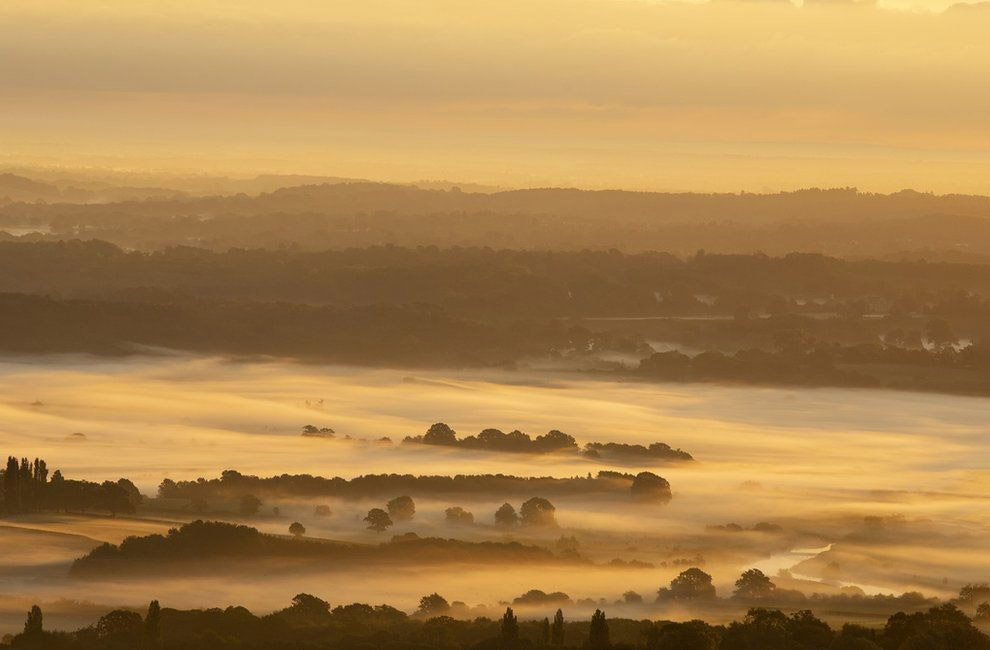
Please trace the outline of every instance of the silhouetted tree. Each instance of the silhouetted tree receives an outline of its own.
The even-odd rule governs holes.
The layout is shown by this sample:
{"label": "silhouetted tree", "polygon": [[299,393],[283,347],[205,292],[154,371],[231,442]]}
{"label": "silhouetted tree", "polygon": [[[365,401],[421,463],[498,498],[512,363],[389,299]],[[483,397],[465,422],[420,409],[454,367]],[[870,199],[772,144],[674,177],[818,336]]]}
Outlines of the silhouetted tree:
{"label": "silhouetted tree", "polygon": [[415,513],[415,505],[413,499],[408,496],[399,496],[388,501],[387,506],[389,515],[396,521],[407,521],[412,519]]}
{"label": "silhouetted tree", "polygon": [[314,515],[320,517],[329,517],[332,513],[330,507],[327,505],[316,505],[314,511]]}
{"label": "silhouetted tree", "polygon": [[520,511],[522,524],[529,526],[556,526],[555,513],[555,508],[548,500],[538,497],[533,497],[522,504]]}
{"label": "silhouetted tree", "polygon": [[422,597],[420,600],[417,614],[426,617],[433,617],[441,615],[449,611],[450,606],[447,600],[436,592]]}
{"label": "silhouetted tree", "polygon": [[144,631],[147,647],[151,649],[156,649],[161,646],[162,636],[161,611],[160,605],[157,600],[153,600],[150,604],[144,620]]}
{"label": "silhouetted tree", "polygon": [[595,650],[611,648],[609,629],[604,612],[600,610],[596,610],[592,617],[589,632],[588,647]]}
{"label": "silhouetted tree", "polygon": [[306,530],[304,526],[299,522],[293,522],[289,527],[289,533],[296,537],[300,537],[306,534]]}
{"label": "silhouetted tree", "polygon": [[112,648],[128,649],[137,647],[142,643],[144,635],[144,622],[138,613],[127,610],[114,610],[100,618],[95,627],[97,635],[106,645]]}
{"label": "silhouetted tree", "polygon": [[776,588],[774,584],[763,572],[756,568],[752,568],[742,573],[740,577],[735,583],[734,597],[745,599],[754,599],[763,598],[771,594]]}
{"label": "silhouetted tree", "polygon": [[9,513],[16,513],[21,511],[22,507],[19,476],[19,467],[17,459],[11,455],[7,460],[3,476],[3,496],[4,510]]}
{"label": "silhouetted tree", "polygon": [[24,628],[24,633],[26,636],[33,637],[40,636],[43,631],[43,615],[40,606],[34,605],[28,613]]}
{"label": "silhouetted tree", "polygon": [[555,614],[551,629],[550,645],[554,647],[562,647],[564,644],[564,617],[561,609],[558,609]]}
{"label": "silhouetted tree", "polygon": [[467,511],[460,507],[456,506],[445,509],[445,519],[447,523],[461,525],[470,525],[474,523],[474,517],[472,513]]}
{"label": "silhouetted tree", "polygon": [[656,624],[648,630],[646,646],[647,650],[717,650],[720,638],[718,632],[702,620],[693,620],[686,622],[665,622]]}
{"label": "silhouetted tree", "polygon": [[136,509],[130,493],[124,485],[120,482],[105,481],[101,486],[103,492],[101,505],[114,516],[119,513],[124,513],[129,514],[135,512]]}
{"label": "silhouetted tree", "polygon": [[504,503],[495,513],[495,522],[499,525],[509,527],[517,525],[519,521],[519,518],[514,508],[508,503]]}
{"label": "silhouetted tree", "polygon": [[990,585],[983,583],[969,583],[960,588],[958,599],[960,602],[974,604],[979,601],[990,600]]}
{"label": "silhouetted tree", "polygon": [[644,602],[643,596],[634,591],[628,591],[623,594],[623,602],[627,604],[640,604]]}
{"label": "silhouetted tree", "polygon": [[[791,650],[795,648],[830,648],[834,635],[826,623],[814,617],[810,611],[801,611],[789,616],[780,611],[761,608],[751,608],[742,622],[736,621],[729,626],[724,635],[719,650],[747,650],[758,647],[762,650]],[[904,648],[894,644],[893,648]]]}
{"label": "silhouetted tree", "polygon": [[432,425],[423,437],[424,444],[447,445],[456,445],[457,441],[455,431],[446,424],[441,422]]}
{"label": "silhouetted tree", "polygon": [[500,637],[503,647],[510,648],[515,647],[519,638],[519,630],[518,621],[510,606],[506,611],[501,620],[500,631]]}
{"label": "silhouetted tree", "polygon": [[658,601],[671,599],[678,600],[711,599],[716,597],[716,590],[712,583],[712,576],[697,568],[689,568],[681,573],[671,581],[669,588],[661,588],[658,592]]}
{"label": "silhouetted tree", "polygon": [[378,532],[382,532],[394,524],[391,519],[387,512],[379,508],[372,508],[363,520],[368,523],[367,528]]}
{"label": "silhouetted tree", "polygon": [[965,614],[950,602],[930,608],[928,611],[909,614],[898,612],[889,618],[884,628],[882,646],[904,650],[926,650],[930,648],[944,649],[969,648],[984,650],[990,647],[990,640],[976,628]]}
{"label": "silhouetted tree", "polygon": [[878,643],[879,637],[878,630],[860,625],[852,624],[843,624],[842,630],[835,636],[828,650],[884,650]]}
{"label": "silhouetted tree", "polygon": [[540,624],[540,645],[543,647],[549,646],[551,636],[550,619],[545,617]]}
{"label": "silhouetted tree", "polygon": [[651,472],[645,471],[636,475],[630,488],[630,492],[634,498],[644,501],[656,501],[664,503],[668,502],[672,496],[669,482],[665,479]]}

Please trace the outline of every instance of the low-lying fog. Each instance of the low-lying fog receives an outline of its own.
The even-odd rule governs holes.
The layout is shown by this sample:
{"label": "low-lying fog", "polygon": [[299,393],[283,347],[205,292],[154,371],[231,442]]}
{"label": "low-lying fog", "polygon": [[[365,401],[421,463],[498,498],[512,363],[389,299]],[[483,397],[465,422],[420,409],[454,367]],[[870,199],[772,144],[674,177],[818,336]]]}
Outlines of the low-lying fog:
{"label": "low-lying fog", "polygon": [[[771,573],[808,557],[787,552],[797,548],[834,548],[816,561],[832,558],[843,566],[831,585],[858,584],[868,592],[919,590],[930,596],[948,596],[962,583],[990,579],[989,421],[986,399],[901,392],[603,382],[566,374],[551,376],[512,372],[435,372],[328,367],[173,356],[118,359],[62,356],[0,360],[0,452],[45,459],[68,477],[101,480],[128,477],[150,496],[162,479],[214,478],[225,468],[258,475],[297,473],[350,477],[366,473],[580,475],[604,469],[654,471],[671,481],[675,499],[667,506],[637,506],[596,499],[553,498],[562,531],[518,540],[550,544],[562,533],[582,538],[582,551],[600,563],[615,557],[653,562],[657,569],[431,569],[428,575],[397,569],[359,571],[360,575],[274,576],[265,579],[127,584],[78,585],[61,578],[66,563],[97,542],[169,527],[168,523],[30,516],[0,526],[0,628],[11,628],[24,599],[88,599],[112,605],[142,603],[154,597],[173,607],[244,604],[259,611],[283,607],[295,593],[306,590],[335,602],[384,601],[411,611],[420,595],[437,590],[451,600],[495,604],[534,588],[565,591],[573,598],[616,598],[629,588],[649,599],[685,566],[659,566],[670,558],[701,556],[721,595],[728,595],[740,570],[759,564]],[[692,453],[697,462],[677,465],[615,466],[570,454],[540,456],[470,452],[400,444],[402,437],[420,433],[437,420],[448,423],[463,437],[488,427],[539,434],[557,428],[585,441],[664,442]],[[304,521],[309,535],[374,542],[405,531],[471,539],[501,539],[505,534],[489,526],[499,498],[472,500],[417,500],[417,518],[380,536],[363,529],[359,517],[370,503],[332,503],[333,517],[313,518],[313,503],[281,502],[282,518],[260,517],[247,523],[282,534],[291,520]],[[713,532],[705,527],[733,522],[748,528],[764,520],[784,527],[781,535]],[[479,526],[464,529],[445,526],[441,511],[453,504],[473,511]],[[338,439],[303,438],[299,431],[306,424],[335,429]],[[794,577],[823,577],[813,557],[794,569]],[[863,517],[894,517],[879,536]],[[361,440],[391,436],[393,446],[341,440],[346,434]],[[31,553],[18,553],[32,534]]]}

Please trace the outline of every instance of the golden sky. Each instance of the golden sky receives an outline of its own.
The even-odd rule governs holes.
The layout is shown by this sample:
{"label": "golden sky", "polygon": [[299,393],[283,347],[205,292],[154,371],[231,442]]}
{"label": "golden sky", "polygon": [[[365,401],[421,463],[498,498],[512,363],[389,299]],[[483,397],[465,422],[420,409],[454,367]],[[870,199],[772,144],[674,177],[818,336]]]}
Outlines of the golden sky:
{"label": "golden sky", "polygon": [[799,7],[784,0],[717,0],[701,3],[630,0],[105,0],[5,0],[0,6],[0,164],[26,163],[231,172],[308,172],[391,180],[444,179],[511,185],[560,185],[685,190],[774,190],[816,185],[990,193],[990,5],[913,4],[903,0],[878,5],[840,0],[809,0]]}

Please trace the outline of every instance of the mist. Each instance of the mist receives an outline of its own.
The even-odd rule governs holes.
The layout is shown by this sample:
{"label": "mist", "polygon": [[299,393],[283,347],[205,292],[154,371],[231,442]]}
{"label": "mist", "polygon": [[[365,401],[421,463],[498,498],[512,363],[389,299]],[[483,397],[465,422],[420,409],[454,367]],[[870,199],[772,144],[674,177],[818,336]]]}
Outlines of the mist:
{"label": "mist", "polygon": [[[882,391],[739,387],[601,382],[574,375],[501,371],[427,372],[190,357],[179,355],[110,359],[55,354],[41,359],[6,358],[0,365],[0,389],[4,395],[0,444],[20,455],[46,457],[67,476],[98,481],[127,476],[149,497],[162,479],[214,478],[226,468],[261,476],[295,473],[349,477],[372,473],[499,473],[508,468],[518,476],[575,476],[610,467],[577,454],[509,454],[400,444],[402,436],[422,433],[432,422],[445,421],[465,436],[491,426],[539,434],[559,428],[582,442],[604,440],[647,444],[660,440],[691,452],[696,462],[642,466],[670,480],[675,498],[667,505],[621,505],[604,498],[554,497],[559,530],[506,533],[493,526],[492,514],[504,499],[499,495],[417,499],[417,517],[393,531],[465,539],[505,538],[552,546],[559,535],[577,534],[590,558],[606,563],[613,556],[653,563],[653,569],[539,570],[392,567],[314,575],[284,567],[266,576],[228,576],[73,585],[58,577],[24,583],[24,567],[63,567],[85,548],[131,535],[162,532],[191,516],[184,512],[156,521],[25,514],[0,530],[0,541],[15,548],[26,535],[41,536],[30,554],[5,554],[3,591],[31,594],[45,600],[99,593],[102,603],[138,603],[150,590],[174,606],[195,607],[234,601],[263,612],[278,609],[299,591],[331,591],[340,602],[377,601],[387,586],[391,604],[412,607],[424,592],[437,590],[470,604],[494,605],[534,588],[565,591],[573,598],[617,598],[628,589],[649,595],[676,575],[682,567],[659,565],[662,558],[700,556],[721,590],[728,591],[740,570],[796,548],[832,547],[845,568],[840,584],[861,586],[866,592],[948,594],[973,576],[988,571],[984,542],[988,525],[985,469],[981,466],[989,447],[979,399]],[[367,543],[383,540],[358,521],[375,500],[293,499],[264,500],[282,511],[280,518],[262,515],[241,519],[265,532],[284,533],[285,521],[303,520],[310,535]],[[892,517],[901,527],[875,539],[855,537],[867,517]],[[459,504],[476,515],[474,527],[452,528],[442,520],[444,508]],[[727,533],[709,527],[734,523],[748,529],[761,521],[781,526],[781,534]],[[915,555],[949,533],[957,540],[919,564]],[[304,424],[334,428],[336,439],[306,438],[299,433]],[[311,515],[316,504],[329,505],[334,515],[322,520]],[[813,564],[806,562],[793,578],[816,576]],[[373,442],[388,435],[394,444]]]}

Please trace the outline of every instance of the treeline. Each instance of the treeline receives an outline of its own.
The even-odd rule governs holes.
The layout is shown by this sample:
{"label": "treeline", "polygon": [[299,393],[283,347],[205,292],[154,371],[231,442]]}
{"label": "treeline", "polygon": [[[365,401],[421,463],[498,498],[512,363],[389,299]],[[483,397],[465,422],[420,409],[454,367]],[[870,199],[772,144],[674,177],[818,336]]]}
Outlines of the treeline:
{"label": "treeline", "polygon": [[83,512],[94,511],[107,512],[113,515],[134,513],[142,500],[142,496],[132,482],[123,478],[116,481],[106,481],[99,483],[64,478],[59,470],[55,470],[50,477],[46,461],[36,458],[32,463],[25,457],[18,462],[17,457],[9,456],[5,467],[0,472],[0,514],[17,514],[44,511]]}
{"label": "treeline", "polygon": [[290,538],[265,534],[252,527],[221,522],[196,520],[166,533],[127,538],[118,545],[104,543],[73,562],[70,573],[73,577],[100,579],[109,575],[173,573],[180,568],[185,572],[220,573],[235,570],[250,572],[267,571],[264,562],[274,560],[299,560],[317,564],[348,567],[382,563],[390,564],[423,565],[455,563],[556,564],[591,564],[574,553],[557,555],[545,548],[513,542],[471,542],[431,537],[424,538],[412,533],[395,536],[389,541],[376,545],[344,543],[320,539]]}
{"label": "treeline", "polygon": [[[535,438],[516,429],[508,433],[492,428],[484,429],[478,435],[458,438],[456,433],[446,422],[433,423],[424,435],[404,437],[403,443],[432,445],[472,450],[541,454],[565,451],[576,451],[580,448],[573,437],[558,430],[552,430]],[[660,442],[653,443],[648,447],[636,444],[590,442],[585,445],[584,455],[591,458],[612,457],[622,459],[657,460],[693,460],[690,454]]]}
{"label": "treeline", "polygon": [[758,349],[741,350],[732,355],[708,350],[692,357],[676,351],[655,353],[641,360],[635,373],[644,378],[669,381],[732,381],[754,383],[858,387],[876,387],[941,391],[983,395],[990,394],[990,353],[985,345],[972,345],[958,351],[950,346],[932,350],[907,349],[887,344],[864,344],[856,346],[842,346],[818,343],[786,345],[772,352]]}
{"label": "treeline", "polygon": [[105,241],[75,239],[50,243],[0,242],[0,291],[53,294],[65,297],[177,302],[194,299],[284,301],[340,306],[435,304],[456,315],[492,318],[735,314],[743,308],[753,313],[921,313],[933,318],[986,318],[990,312],[990,263],[940,263],[924,261],[845,260],[816,254],[790,253],[782,256],[698,254],[680,257],[660,252],[629,254],[614,250],[534,251],[491,248],[374,246],[322,251],[243,249],[217,251],[187,246],[171,246],[151,252],[126,250]]}
{"label": "treeline", "polygon": [[44,239],[96,236],[129,248],[153,249],[189,243],[222,251],[232,247],[326,249],[380,244],[453,246],[465,245],[531,249],[669,250],[684,254],[702,248],[719,252],[809,250],[845,255],[874,255],[923,250],[973,255],[990,253],[990,198],[958,195],[937,196],[908,191],[887,195],[858,193],[854,189],[808,190],[775,194],[678,194],[545,188],[489,193],[429,190],[378,183],[351,183],[288,187],[263,195],[128,201],[99,205],[61,203],[0,205],[0,225],[38,224],[50,229],[52,233],[33,237]]}
{"label": "treeline", "polygon": [[591,458],[612,458],[622,460],[653,461],[693,461],[691,454],[680,449],[676,449],[663,442],[654,442],[647,446],[636,444],[609,442],[605,443],[597,442],[588,442],[585,446],[584,454]]}
{"label": "treeline", "polygon": [[644,499],[654,503],[666,503],[672,496],[669,482],[650,472],[641,472],[636,475],[611,471],[600,471],[594,476],[562,478],[550,477],[521,477],[499,474],[446,476],[442,475],[381,474],[360,476],[350,479],[335,477],[328,478],[306,474],[263,477],[242,474],[234,470],[225,470],[219,478],[183,481],[163,480],[158,489],[158,497],[184,499],[195,501],[213,499],[238,499],[248,495],[262,495],[288,497],[333,497],[349,499],[402,495],[416,496],[469,495],[530,496],[534,494],[549,496],[584,495],[617,495],[625,498]]}
{"label": "treeline", "polygon": [[[138,345],[202,352],[241,355],[275,355],[307,360],[371,365],[398,364],[413,366],[493,366],[511,364],[526,357],[551,355],[584,348],[589,332],[552,321],[485,322],[452,317],[440,308],[424,305],[341,308],[281,303],[195,301],[184,304],[71,300],[24,294],[0,294],[0,349],[20,353],[83,352],[102,354],[133,353]],[[625,339],[617,343],[625,348]]]}
{"label": "treeline", "polygon": [[590,620],[572,621],[559,608],[552,620],[521,620],[509,606],[500,618],[479,617],[472,620],[459,620],[447,615],[446,601],[435,593],[421,599],[420,608],[411,616],[391,606],[356,603],[335,607],[311,594],[298,594],[289,607],[259,618],[243,607],[180,610],[162,607],[153,600],[144,616],[132,610],[113,610],[93,625],[70,633],[45,630],[43,612],[36,606],[29,612],[23,633],[8,638],[10,648],[32,650],[225,650],[261,649],[314,650],[318,648],[405,650],[524,650],[530,648],[579,648],[597,650],[642,648],[646,650],[984,650],[990,647],[990,639],[958,608],[948,603],[915,614],[895,613],[879,629],[848,623],[836,630],[806,609],[791,613],[760,607],[751,608],[743,619],[724,625],[712,625],[700,620],[681,622],[607,618],[604,611],[596,610]]}
{"label": "treeline", "polygon": [[538,436],[534,439],[527,434],[517,430],[508,433],[492,428],[485,429],[475,436],[468,436],[459,440],[455,431],[445,423],[440,422],[432,424],[424,435],[404,437],[403,444],[420,444],[453,447],[476,450],[542,454],[577,449],[577,443],[573,437],[558,430],[551,430],[547,434]]}

